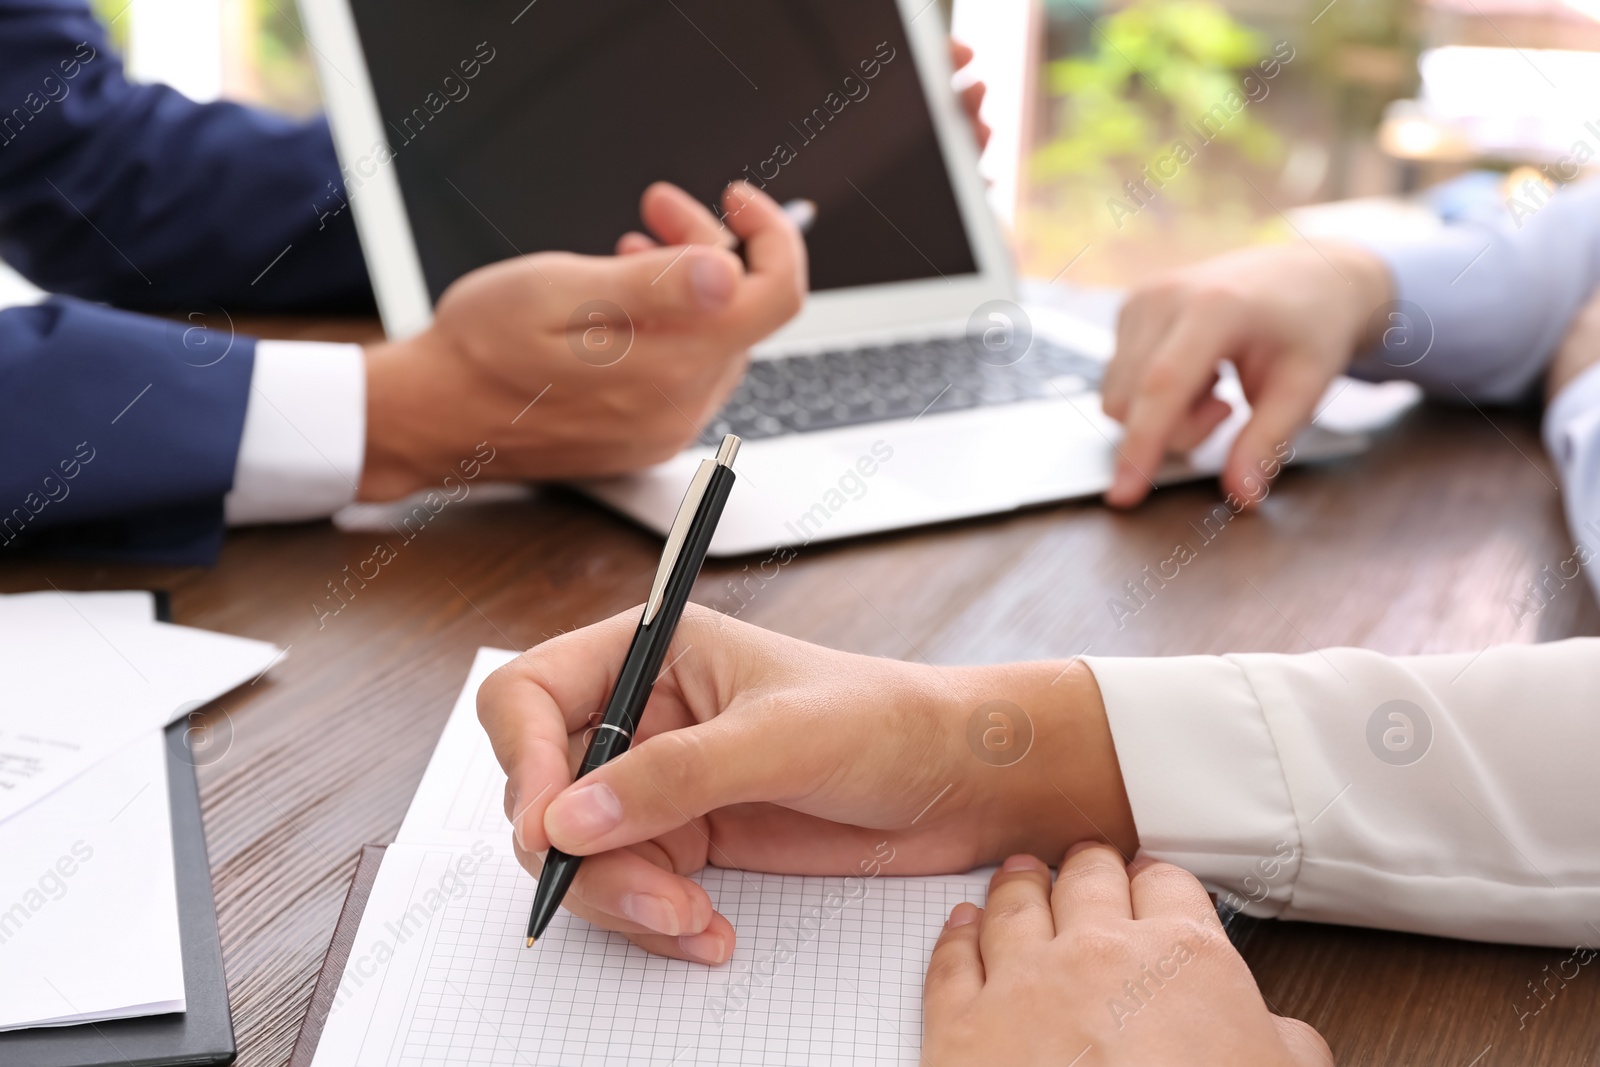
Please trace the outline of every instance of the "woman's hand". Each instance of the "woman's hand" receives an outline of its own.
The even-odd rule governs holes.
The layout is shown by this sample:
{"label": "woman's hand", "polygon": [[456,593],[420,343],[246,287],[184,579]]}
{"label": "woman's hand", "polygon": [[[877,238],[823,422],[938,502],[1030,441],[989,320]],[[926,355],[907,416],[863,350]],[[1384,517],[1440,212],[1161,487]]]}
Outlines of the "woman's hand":
{"label": "woman's hand", "polygon": [[799,874],[854,873],[892,853],[886,872],[906,875],[969,870],[1017,851],[1056,856],[1073,840],[1103,835],[1131,856],[1137,840],[1098,689],[1083,663],[941,668],[848,654],[785,638],[691,604],[678,630],[630,751],[572,785],[572,776],[609,695],[640,614],[637,609],[537,646],[489,677],[478,693],[480,718],[508,775],[506,802],[520,862],[534,873],[550,845],[587,858],[564,903],[575,915],[626,934],[648,951],[715,964],[730,958],[735,933],[688,874],[710,865]]}
{"label": "woman's hand", "polygon": [[1012,857],[993,878],[985,910],[964,902],[955,908],[931,956],[924,997],[924,1062],[944,1067],[972,1064],[1140,1065],[1167,1064],[1326,1067],[1333,1062],[1327,1045],[1310,1025],[1269,1013],[1245,963],[1228,941],[1204,889],[1191,874],[1168,864],[1140,860],[1127,867],[1113,850],[1085,841],[1069,850],[1053,887],[1048,868],[1033,856]]}
{"label": "woman's hand", "polygon": [[1261,482],[1277,472],[1278,449],[1313,418],[1316,404],[1334,378],[1345,370],[1358,350],[1372,345],[1373,315],[1394,297],[1386,266],[1375,254],[1355,246],[1289,246],[1244,248],[1146,282],[1131,291],[1119,314],[1116,351],[1106,370],[1101,391],[1104,411],[1126,427],[1113,485],[1105,497],[1112,506],[1131,507],[1143,500],[1166,453],[1192,450],[1231,414],[1229,404],[1212,394],[1223,361],[1234,363],[1253,414],[1232,445],[1221,479],[1224,491],[1245,500],[1259,499]]}

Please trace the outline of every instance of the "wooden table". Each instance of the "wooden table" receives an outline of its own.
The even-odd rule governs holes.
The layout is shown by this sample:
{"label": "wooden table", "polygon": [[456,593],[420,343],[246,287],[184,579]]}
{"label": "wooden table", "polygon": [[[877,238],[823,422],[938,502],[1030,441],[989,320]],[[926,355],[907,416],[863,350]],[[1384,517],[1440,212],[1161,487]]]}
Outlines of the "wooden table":
{"label": "wooden table", "polygon": [[[1509,602],[1543,568],[1572,556],[1552,475],[1529,413],[1420,409],[1361,458],[1289,472],[1256,516],[1237,520],[1120,630],[1106,604],[1217,503],[1212,485],[1165,490],[1132,516],[1086,502],[807,549],[749,599],[741,618],[815,642],[877,655],[965,663],[1073,655],[1308,651],[1312,646],[1359,645],[1390,653],[1477,650],[1492,642],[1532,642],[1600,632],[1600,612],[1586,586],[1569,583],[1539,615],[1519,621]],[[529,501],[448,507],[334,618],[316,619],[330,582],[371,553],[374,538],[321,524],[236,531],[212,570],[8,562],[0,571],[0,590],[160,587],[172,591],[175,621],[273,641],[291,650],[265,681],[217,702],[208,722],[233,736],[227,753],[199,770],[241,1065],[265,1067],[286,1061],[361,844],[392,839],[478,645],[526,647],[643,602],[657,560],[658,539],[565,490],[545,490]],[[1600,1064],[1600,962],[1585,967],[1519,1028],[1518,1013],[1540,1007],[1530,992],[1569,952],[1457,942],[1311,924],[1261,923],[1244,937],[1244,952],[1272,1006],[1313,1023],[1329,1040],[1340,1064],[1488,1066]],[[708,565],[694,599],[732,609],[728,585],[749,561]]]}

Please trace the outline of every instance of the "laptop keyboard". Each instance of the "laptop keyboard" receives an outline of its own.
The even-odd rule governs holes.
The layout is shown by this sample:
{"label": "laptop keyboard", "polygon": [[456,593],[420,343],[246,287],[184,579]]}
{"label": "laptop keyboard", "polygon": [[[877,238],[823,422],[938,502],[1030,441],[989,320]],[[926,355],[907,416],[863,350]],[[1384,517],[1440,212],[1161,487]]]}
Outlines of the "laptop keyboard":
{"label": "laptop keyboard", "polygon": [[1024,357],[1012,365],[995,366],[978,337],[956,337],[832,351],[753,361],[745,377],[702,438],[712,442],[729,432],[750,440],[1035,399],[1056,398],[1075,389],[1056,379],[1075,378],[1077,390],[1098,385],[1104,366],[1099,360],[1036,337]]}

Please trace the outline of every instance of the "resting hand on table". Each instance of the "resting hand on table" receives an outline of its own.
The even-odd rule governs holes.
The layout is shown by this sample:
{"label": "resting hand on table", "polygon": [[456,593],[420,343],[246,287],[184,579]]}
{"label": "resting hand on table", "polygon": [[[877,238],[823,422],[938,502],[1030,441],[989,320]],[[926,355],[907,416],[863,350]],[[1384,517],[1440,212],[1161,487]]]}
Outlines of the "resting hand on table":
{"label": "resting hand on table", "polygon": [[[478,692],[479,714],[508,777],[506,800],[519,860],[533,873],[549,846],[587,857],[564,903],[580,918],[622,932],[650,952],[715,964],[729,959],[734,930],[689,875],[708,865],[797,874],[861,874],[875,862],[896,875],[964,871],[1020,851],[1056,857],[1073,841],[1102,834],[1131,855],[1137,841],[1099,691],[1083,663],[937,668],[838,652],[780,636],[691,604],[678,630],[630,752],[572,784],[591,726],[603,709],[636,626],[638,609],[543,643],[493,674]],[[1007,767],[980,758],[966,740],[975,710],[992,700],[1007,700],[1026,711],[1034,731],[1031,750]]]}
{"label": "resting hand on table", "polygon": [[553,252],[522,256],[475,270],[449,286],[438,303],[433,324],[418,336],[367,348],[367,447],[358,498],[390,500],[439,482],[484,441],[494,448],[495,478],[536,480],[606,475],[640,468],[675,455],[717,410],[743,374],[747,349],[798,312],[806,287],[806,253],[797,228],[768,196],[741,182],[727,188],[723,205],[733,232],[745,242],[747,264],[719,243],[722,227],[709,210],[673,186],[658,182],[644,193],[640,210],[646,225],[664,245],[631,256],[587,256]]}
{"label": "resting hand on table", "polygon": [[1127,867],[1112,849],[1085,842],[1069,850],[1053,886],[1046,865],[1030,855],[1012,858],[992,880],[985,909],[965,902],[954,909],[933,951],[924,994],[924,1062],[942,1067],[987,1064],[1129,1065],[1176,1064],[1264,1067],[1322,1067],[1333,1062],[1326,1043],[1309,1025],[1270,1013],[1245,963],[1228,941],[1204,889],[1192,875],[1168,864],[1140,860]]}
{"label": "resting hand on table", "polygon": [[1277,471],[1276,451],[1312,418],[1317,400],[1358,351],[1379,339],[1369,335],[1374,312],[1393,297],[1387,269],[1374,254],[1351,245],[1248,247],[1178,271],[1133,289],[1119,315],[1114,356],[1101,384],[1104,412],[1124,424],[1126,432],[1107,502],[1124,508],[1142,502],[1166,452],[1193,449],[1229,415],[1229,405],[1211,394],[1224,360],[1235,366],[1253,415],[1234,443],[1222,474],[1222,488],[1244,500],[1258,499],[1260,481]]}

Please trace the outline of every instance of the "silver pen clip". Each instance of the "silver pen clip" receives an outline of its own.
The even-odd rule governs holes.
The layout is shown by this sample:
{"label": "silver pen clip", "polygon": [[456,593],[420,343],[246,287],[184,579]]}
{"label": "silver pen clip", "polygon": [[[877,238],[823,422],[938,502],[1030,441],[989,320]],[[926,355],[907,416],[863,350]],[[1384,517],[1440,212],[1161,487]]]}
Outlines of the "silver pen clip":
{"label": "silver pen clip", "polygon": [[642,618],[641,625],[648,625],[653,622],[663,603],[667,584],[675,568],[691,525],[704,497],[712,476],[718,466],[731,468],[742,440],[735,435],[729,434],[723,438],[715,458],[703,460],[692,479],[668,532],[663,551]]}

